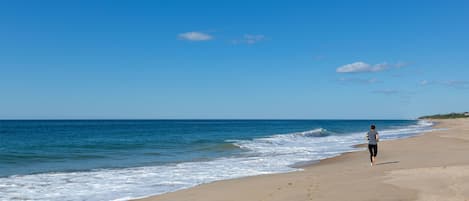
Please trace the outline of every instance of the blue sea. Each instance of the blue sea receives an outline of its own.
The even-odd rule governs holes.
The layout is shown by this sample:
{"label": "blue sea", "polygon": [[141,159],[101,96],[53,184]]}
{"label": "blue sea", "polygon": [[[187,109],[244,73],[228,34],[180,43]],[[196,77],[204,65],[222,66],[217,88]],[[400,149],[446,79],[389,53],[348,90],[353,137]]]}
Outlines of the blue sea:
{"label": "blue sea", "polygon": [[432,124],[424,121],[408,120],[1,120],[0,125],[0,200],[50,200],[54,201],[77,200],[124,200],[174,191],[213,181],[247,176],[295,171],[302,170],[295,164],[299,164],[336,156],[342,153],[357,150],[353,145],[366,143],[365,134],[371,124],[376,124],[381,138],[385,140],[409,137],[432,129]]}

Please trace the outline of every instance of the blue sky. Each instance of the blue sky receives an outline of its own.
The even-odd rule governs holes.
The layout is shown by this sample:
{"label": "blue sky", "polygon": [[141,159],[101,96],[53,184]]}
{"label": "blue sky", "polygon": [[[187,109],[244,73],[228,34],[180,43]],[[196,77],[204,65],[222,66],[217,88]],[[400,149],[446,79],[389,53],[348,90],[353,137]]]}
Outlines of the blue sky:
{"label": "blue sky", "polygon": [[0,119],[118,118],[199,118],[338,119],[413,118],[427,114],[469,110],[469,25],[469,3],[465,1],[294,1],[285,2],[256,1],[9,1],[0,1]]}

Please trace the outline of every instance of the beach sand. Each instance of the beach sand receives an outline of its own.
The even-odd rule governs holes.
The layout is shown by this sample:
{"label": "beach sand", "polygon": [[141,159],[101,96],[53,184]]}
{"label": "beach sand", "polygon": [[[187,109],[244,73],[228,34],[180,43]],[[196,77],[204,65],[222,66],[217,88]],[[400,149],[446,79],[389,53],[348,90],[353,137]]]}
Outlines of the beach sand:
{"label": "beach sand", "polygon": [[348,153],[332,158],[323,160],[316,164],[303,167],[304,171],[276,174],[255,176],[214,182],[200,185],[187,189],[141,199],[141,201],[305,201],[314,200],[337,201],[341,200],[352,201],[420,200],[425,201],[469,201],[469,119],[435,120],[438,124],[435,128],[447,128],[447,130],[434,131],[415,137],[391,141],[380,142],[376,166],[370,167],[368,150]]}

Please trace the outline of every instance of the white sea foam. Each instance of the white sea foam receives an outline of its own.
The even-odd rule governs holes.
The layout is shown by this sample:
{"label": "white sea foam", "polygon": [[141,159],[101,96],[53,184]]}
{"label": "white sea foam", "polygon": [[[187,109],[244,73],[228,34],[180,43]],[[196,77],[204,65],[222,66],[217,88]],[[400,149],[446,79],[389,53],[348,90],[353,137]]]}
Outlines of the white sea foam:
{"label": "white sea foam", "polygon": [[[118,169],[102,169],[85,172],[66,172],[11,176],[0,179],[0,200],[74,200],[122,200],[174,191],[217,180],[272,173],[285,172],[299,170],[290,166],[295,163],[316,160],[332,157],[345,152],[357,150],[353,145],[365,143],[364,133],[334,134],[322,128],[297,133],[274,135],[269,137],[250,140],[233,140],[234,144],[247,151],[244,155],[230,158],[220,158],[212,161],[192,162],[187,162],[169,165],[154,166]],[[411,136],[424,131],[430,131],[432,123],[421,121],[416,125],[380,131],[381,138],[385,140]]]}

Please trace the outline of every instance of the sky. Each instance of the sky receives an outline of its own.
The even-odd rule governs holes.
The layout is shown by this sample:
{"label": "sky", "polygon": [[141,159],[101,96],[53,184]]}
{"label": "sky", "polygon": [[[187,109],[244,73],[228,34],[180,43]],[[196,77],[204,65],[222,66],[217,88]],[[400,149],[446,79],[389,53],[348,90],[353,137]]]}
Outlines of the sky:
{"label": "sky", "polygon": [[429,114],[469,111],[469,11],[469,1],[461,1],[243,1],[48,1],[0,1],[0,119],[410,119]]}

